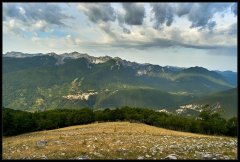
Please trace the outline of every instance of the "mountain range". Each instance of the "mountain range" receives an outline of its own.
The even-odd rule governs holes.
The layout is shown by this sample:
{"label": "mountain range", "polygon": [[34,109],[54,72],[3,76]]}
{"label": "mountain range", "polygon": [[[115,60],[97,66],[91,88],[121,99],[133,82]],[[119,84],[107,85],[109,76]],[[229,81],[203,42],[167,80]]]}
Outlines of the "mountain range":
{"label": "mountain range", "polygon": [[[164,108],[170,110],[176,110],[179,106],[193,102],[199,103],[203,98],[210,95],[236,89],[237,85],[237,73],[229,71],[211,71],[202,67],[193,67],[187,68],[146,64],[142,64],[125,60],[118,57],[102,56],[104,57],[95,57],[76,52],[66,53],[60,55],[53,53],[41,54],[43,53],[33,54],[27,54],[19,52],[9,52],[3,55],[3,106],[19,110],[36,111],[65,108],[78,108],[87,107],[95,109],[120,107],[124,106],[153,108],[158,110]],[[233,104],[221,104],[227,113],[234,114],[237,110],[237,92],[225,102]],[[215,101],[210,103],[214,105]]]}

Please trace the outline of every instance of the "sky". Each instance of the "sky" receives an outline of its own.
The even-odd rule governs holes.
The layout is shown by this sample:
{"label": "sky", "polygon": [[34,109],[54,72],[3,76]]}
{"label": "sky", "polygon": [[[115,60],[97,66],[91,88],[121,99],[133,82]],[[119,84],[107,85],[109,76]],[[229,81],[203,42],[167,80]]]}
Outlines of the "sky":
{"label": "sky", "polygon": [[2,23],[3,29],[3,53],[14,51],[29,53],[47,53],[54,52],[58,54],[69,53],[75,51],[82,53],[86,53],[92,56],[106,56],[119,57],[126,60],[141,63],[149,63],[164,66],[192,67],[197,66],[205,67],[210,70],[226,70],[237,71],[237,3],[132,3],[98,3],[3,3],[2,15],[3,19]]}

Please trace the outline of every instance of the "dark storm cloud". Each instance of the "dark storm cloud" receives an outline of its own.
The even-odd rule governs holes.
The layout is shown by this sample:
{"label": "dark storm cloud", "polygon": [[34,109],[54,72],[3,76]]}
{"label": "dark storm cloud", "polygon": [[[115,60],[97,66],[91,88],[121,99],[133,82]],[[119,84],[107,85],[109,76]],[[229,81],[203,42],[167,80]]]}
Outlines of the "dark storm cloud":
{"label": "dark storm cloud", "polygon": [[206,27],[210,29],[214,27],[216,24],[215,22],[211,20],[213,17],[215,13],[225,10],[231,4],[213,3],[197,3],[193,4],[191,9],[189,13],[188,14],[188,18],[191,22],[192,23],[191,26],[192,28],[197,27],[202,28],[206,28]]}
{"label": "dark storm cloud", "polygon": [[191,26],[192,28],[195,27],[206,27],[207,24],[209,19],[211,19],[213,15],[211,14],[210,7],[208,4],[194,4],[191,9],[191,11],[188,15],[188,19],[192,22]]}
{"label": "dark storm cloud", "polygon": [[140,5],[132,3],[122,3],[122,5],[126,13],[124,16],[125,23],[129,25],[141,25],[143,24],[143,20],[145,16],[145,9],[143,5]]}
{"label": "dark storm cloud", "polygon": [[189,13],[192,7],[192,4],[190,3],[182,3],[180,4],[176,4],[175,9],[174,10],[179,17],[180,17]]}
{"label": "dark storm cloud", "polygon": [[152,8],[152,12],[154,13],[155,21],[154,28],[157,29],[161,29],[162,27],[162,25],[166,24],[167,26],[171,26],[171,25],[173,21],[174,12],[172,6],[169,4],[163,3],[160,3],[156,4],[151,4]]}
{"label": "dark storm cloud", "polygon": [[114,10],[111,6],[111,4],[107,3],[99,3],[97,4],[92,3],[88,4],[80,4],[87,10],[84,10],[85,15],[88,16],[89,20],[95,23],[96,23],[101,20],[102,21],[106,22],[111,21],[115,21],[116,19],[116,14]]}
{"label": "dark storm cloud", "polygon": [[45,20],[47,23],[56,25],[61,26],[65,26],[67,25],[62,22],[63,19],[72,18],[72,17],[63,13],[61,8],[60,6],[56,4],[42,3],[7,3],[3,4],[3,19],[6,20],[9,18],[14,18],[22,21],[28,23],[34,22],[40,20]]}
{"label": "dark storm cloud", "polygon": [[124,15],[123,15],[119,13],[118,14],[117,16],[118,24],[123,30],[123,33],[127,34],[131,34],[131,31],[125,27],[124,20]]}
{"label": "dark storm cloud", "polygon": [[[191,23],[191,28],[201,28],[199,29],[207,28],[211,30],[215,27],[216,23],[212,19],[215,13],[224,11],[225,10],[229,7],[230,7],[231,3],[179,3],[175,4],[167,3],[153,3],[151,4],[152,8],[152,12],[154,13],[154,18],[155,22],[154,27],[156,29],[161,29],[165,23],[167,27],[168,26],[171,26],[175,16],[181,17],[186,15],[188,19]],[[236,12],[234,6],[232,6],[232,9],[234,13]]]}

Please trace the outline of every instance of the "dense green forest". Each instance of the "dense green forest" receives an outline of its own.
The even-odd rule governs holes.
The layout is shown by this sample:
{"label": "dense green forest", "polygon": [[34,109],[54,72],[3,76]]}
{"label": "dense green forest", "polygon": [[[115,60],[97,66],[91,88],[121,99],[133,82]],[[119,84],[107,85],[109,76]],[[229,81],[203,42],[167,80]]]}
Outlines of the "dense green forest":
{"label": "dense green forest", "polygon": [[47,130],[69,126],[75,125],[86,124],[91,123],[96,121],[100,122],[113,121],[122,121],[139,122],[155,126],[179,131],[183,131],[197,133],[216,135],[237,136],[237,118],[235,117],[227,120],[221,117],[221,115],[217,113],[214,113],[207,109],[201,112],[198,118],[192,117],[185,117],[172,114],[167,114],[163,112],[157,112],[153,110],[142,108],[138,108],[122,107],[122,108],[98,110],[88,109],[90,108],[85,108],[77,110],[73,109],[65,109],[51,110],[40,112],[31,113],[25,111],[15,110],[7,108],[3,108],[3,136],[9,136],[16,135],[28,132],[38,131],[43,130]]}

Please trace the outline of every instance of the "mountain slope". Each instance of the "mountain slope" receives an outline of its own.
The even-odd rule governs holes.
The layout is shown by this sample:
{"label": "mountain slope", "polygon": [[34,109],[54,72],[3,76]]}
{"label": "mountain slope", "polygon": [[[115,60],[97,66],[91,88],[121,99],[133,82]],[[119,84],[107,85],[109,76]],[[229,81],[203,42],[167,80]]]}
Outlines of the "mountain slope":
{"label": "mountain slope", "polygon": [[237,73],[236,72],[228,71],[215,71],[225,77],[228,81],[230,83],[236,87],[237,87]]}
{"label": "mountain slope", "polygon": [[7,57],[3,57],[3,73],[6,73],[18,71],[26,69],[30,69],[40,67],[50,66],[54,66],[56,63],[56,59],[52,57],[46,55],[42,56],[30,57],[23,58]]}
{"label": "mountain slope", "polygon": [[205,96],[195,99],[185,104],[189,104],[210,105],[215,105],[220,107],[218,108],[222,108],[225,112],[223,115],[224,117],[229,118],[233,116],[237,116],[238,108],[238,99],[237,88],[233,88],[235,89],[232,89],[225,91],[214,93],[209,94]]}
{"label": "mountain slope", "polygon": [[155,109],[159,109],[165,107],[166,107],[170,110],[171,110],[178,106],[183,102],[192,99],[191,96],[187,96],[174,94],[170,94],[162,91],[153,89],[141,88],[135,89],[137,88],[133,88],[129,89],[125,89],[117,90],[112,92],[106,93],[103,96],[102,94],[97,96],[97,103],[93,106],[97,108],[99,107],[103,108],[112,107],[121,107],[125,106],[136,107],[146,107]]}
{"label": "mountain slope", "polygon": [[51,53],[44,55],[39,55],[30,57],[26,54],[21,54],[21,58],[16,57],[12,54],[8,57],[9,54],[3,56],[3,106],[18,109],[31,111],[61,108],[78,108],[85,107],[98,108],[127,106],[134,106],[154,108],[171,107],[176,107],[183,103],[204,95],[229,89],[234,87],[223,76],[218,73],[199,67],[186,68],[166,67],[162,67],[158,65],[144,64],[140,64],[123,60],[117,57],[113,58],[108,56],[100,57],[94,57],[84,54],[75,52],[59,55]]}

